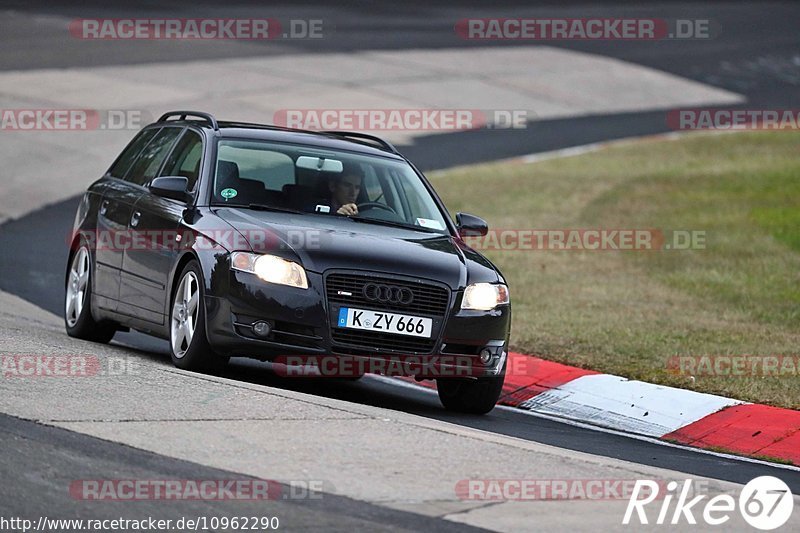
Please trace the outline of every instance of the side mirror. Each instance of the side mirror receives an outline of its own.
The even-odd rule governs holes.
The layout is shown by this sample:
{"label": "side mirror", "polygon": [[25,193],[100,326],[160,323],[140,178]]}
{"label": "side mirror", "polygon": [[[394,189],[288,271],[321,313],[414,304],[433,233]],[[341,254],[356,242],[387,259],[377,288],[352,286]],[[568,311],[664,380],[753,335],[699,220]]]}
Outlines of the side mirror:
{"label": "side mirror", "polygon": [[458,212],[456,215],[456,224],[460,237],[475,236],[485,236],[488,232],[488,226],[487,222],[479,217],[470,214]]}
{"label": "side mirror", "polygon": [[188,191],[188,178],[180,176],[166,176],[153,179],[149,186],[149,190],[156,195],[184,202],[188,202],[190,198]]}

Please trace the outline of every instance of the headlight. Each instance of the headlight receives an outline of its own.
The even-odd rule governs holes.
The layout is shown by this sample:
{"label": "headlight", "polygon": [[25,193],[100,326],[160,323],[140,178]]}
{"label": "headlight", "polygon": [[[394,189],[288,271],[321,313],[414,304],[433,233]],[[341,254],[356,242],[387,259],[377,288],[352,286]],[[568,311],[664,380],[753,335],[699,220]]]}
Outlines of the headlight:
{"label": "headlight", "polygon": [[476,283],[468,286],[465,290],[461,306],[462,309],[479,310],[490,310],[500,305],[509,303],[509,294],[508,287],[502,284],[480,283]]}
{"label": "headlight", "polygon": [[231,265],[233,269],[252,273],[261,279],[267,282],[307,289],[308,285],[305,269],[297,263],[272,255],[262,255],[243,252],[232,252],[231,257]]}

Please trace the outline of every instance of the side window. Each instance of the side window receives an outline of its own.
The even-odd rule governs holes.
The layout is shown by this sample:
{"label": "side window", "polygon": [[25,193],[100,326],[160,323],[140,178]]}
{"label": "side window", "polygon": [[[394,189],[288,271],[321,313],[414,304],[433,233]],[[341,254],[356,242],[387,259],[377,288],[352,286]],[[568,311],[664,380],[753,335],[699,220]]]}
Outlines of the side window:
{"label": "side window", "polygon": [[185,133],[180,139],[168,158],[159,176],[182,176],[188,178],[188,190],[192,192],[197,181],[200,169],[203,145],[201,136],[197,133],[187,129]]}
{"label": "side window", "polygon": [[135,183],[139,185],[143,185],[149,181],[155,176],[162,164],[174,142],[182,130],[181,128],[169,127],[164,127],[143,150],[125,177],[126,180]]}
{"label": "side window", "polygon": [[123,178],[136,157],[155,135],[160,130],[156,129],[145,130],[132,140],[117,159],[109,171],[110,175],[117,178]]}

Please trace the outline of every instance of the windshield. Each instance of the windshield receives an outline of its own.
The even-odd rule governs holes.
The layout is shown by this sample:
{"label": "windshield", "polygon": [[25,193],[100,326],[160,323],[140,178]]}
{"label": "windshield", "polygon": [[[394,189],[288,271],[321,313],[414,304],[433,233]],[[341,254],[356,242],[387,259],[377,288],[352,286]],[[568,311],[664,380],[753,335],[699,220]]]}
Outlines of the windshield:
{"label": "windshield", "polygon": [[350,216],[361,220],[405,225],[416,229],[446,233],[447,227],[442,214],[418,175],[406,162],[385,158],[298,145],[248,140],[219,140],[213,192],[213,204],[296,211],[331,216]]}

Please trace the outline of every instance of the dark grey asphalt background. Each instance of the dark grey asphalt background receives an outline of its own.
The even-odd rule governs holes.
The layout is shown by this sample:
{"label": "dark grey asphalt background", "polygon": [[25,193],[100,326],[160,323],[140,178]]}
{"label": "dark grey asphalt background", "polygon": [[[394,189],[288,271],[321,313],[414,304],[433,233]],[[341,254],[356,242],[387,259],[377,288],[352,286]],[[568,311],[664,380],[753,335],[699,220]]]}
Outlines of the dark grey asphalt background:
{"label": "dark grey asphalt background", "polygon": [[[206,517],[277,517],[280,524],[279,530],[317,530],[346,532],[361,531],[484,531],[480,529],[377,506],[330,494],[315,495],[319,498],[213,502],[184,500],[100,501],[71,499],[66,489],[75,480],[125,479],[151,480],[244,480],[252,478],[166,457],[57,428],[48,427],[0,414],[0,447],[3,451],[0,463],[0,474],[4,482],[0,486],[0,516],[27,518],[36,523],[40,516],[63,519],[78,518],[100,520],[121,518],[139,520],[149,517],[159,520]],[[292,493],[284,487],[283,495]]]}
{"label": "dark grey asphalt background", "polygon": [[[489,8],[478,2],[289,2],[285,3],[180,1],[130,3],[115,0],[72,3],[48,2],[0,2],[0,70],[128,64],[261,55],[377,49],[464,47],[477,46],[458,38],[452,30],[456,20],[471,17],[653,17],[712,20],[721,31],[715,39],[704,41],[619,42],[548,42],[544,44],[606,55],[652,67],[747,95],[747,107],[800,108],[800,2],[721,2],[692,4],[687,2],[590,2],[565,5],[561,2],[493,2]],[[800,473],[651,444],[615,435],[586,430],[508,410],[496,410],[487,417],[459,416],[444,412],[433,395],[367,378],[358,383],[280,380],[264,365],[246,361],[232,365],[226,377],[405,411],[437,419],[562,447],[737,482],[745,482],[758,475],[773,474],[785,480],[796,494],[800,492]],[[93,438],[0,416],[0,475],[0,514],[36,516],[45,511],[62,518],[85,515],[85,504],[71,500],[63,490],[63,480],[107,476],[111,469],[120,478],[182,478],[233,477],[199,465],[169,459]],[[422,137],[400,149],[426,170],[539,152],[604,140],[668,131],[661,112],[616,114],[538,122],[523,130],[485,130]],[[203,43],[149,42],[85,42],[70,38],[61,24],[55,26],[47,15],[78,17],[174,16],[191,17],[223,17],[322,18],[334,34],[321,40],[260,43],[222,42]],[[65,237],[70,227],[76,204],[74,197],[0,226],[0,288],[60,315],[66,254]],[[276,502],[268,507],[300,528],[379,530],[382,525],[411,529],[464,529],[448,522],[388,510],[342,498],[326,497],[320,502]],[[141,502],[134,517],[151,514],[163,517],[198,514],[235,516],[245,508],[240,502],[210,504]],[[118,339],[135,349],[164,352],[166,345],[137,334],[126,334]],[[91,516],[116,516],[121,511],[110,504],[100,512],[93,506]],[[476,45],[508,46],[513,44],[483,42]]]}
{"label": "dark grey asphalt background", "polygon": [[[800,48],[797,29],[800,7],[795,1],[705,2],[600,2],[512,1],[485,2],[448,0],[437,2],[414,0],[398,2],[338,1],[261,2],[250,0],[188,2],[181,0],[135,2],[93,0],[73,3],[0,1],[0,9],[8,10],[0,37],[0,70],[132,64],[214,58],[372,50],[493,46],[517,46],[518,42],[466,41],[457,36],[453,28],[457,20],[472,17],[631,17],[675,19],[709,19],[716,30],[713,40],[629,41],[550,41],[535,43],[600,54],[637,63],[746,95],[749,107],[800,107]],[[527,154],[599,141],[668,131],[663,113],[624,113],[538,122],[523,130],[480,130],[417,138],[413,145],[401,149],[424,170]],[[46,14],[75,18],[108,17],[271,17],[285,22],[292,19],[323,19],[326,38],[260,42],[230,41],[197,42],[153,41],[82,41],[71,37],[60,22],[47,21]]]}

